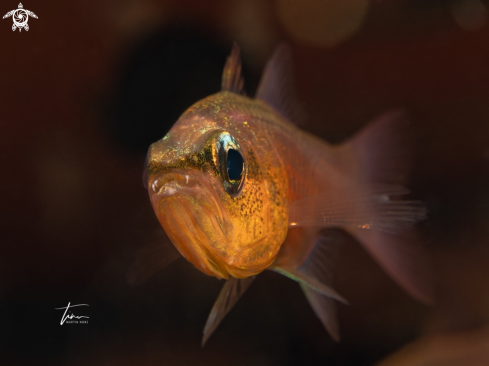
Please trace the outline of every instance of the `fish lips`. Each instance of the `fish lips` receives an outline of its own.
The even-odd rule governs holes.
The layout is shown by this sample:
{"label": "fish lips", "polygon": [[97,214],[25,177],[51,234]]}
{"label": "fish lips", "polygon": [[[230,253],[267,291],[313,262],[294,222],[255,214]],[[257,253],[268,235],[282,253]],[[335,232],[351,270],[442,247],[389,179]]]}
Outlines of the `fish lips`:
{"label": "fish lips", "polygon": [[169,238],[182,255],[197,268],[206,274],[225,279],[229,279],[229,266],[222,258],[226,258],[226,252],[228,236],[232,229],[232,225],[226,218],[226,213],[221,204],[217,193],[211,183],[204,177],[202,172],[195,170],[187,170],[175,169],[168,172],[158,174],[154,177],[150,177],[148,189],[153,209]]}

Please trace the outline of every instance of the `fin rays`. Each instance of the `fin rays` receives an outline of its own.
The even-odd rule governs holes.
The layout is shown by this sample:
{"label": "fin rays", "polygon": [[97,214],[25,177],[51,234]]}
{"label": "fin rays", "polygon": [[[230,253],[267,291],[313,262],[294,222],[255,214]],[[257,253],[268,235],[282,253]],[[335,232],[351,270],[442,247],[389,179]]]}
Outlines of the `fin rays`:
{"label": "fin rays", "polygon": [[316,239],[310,254],[304,262],[294,269],[287,268],[287,270],[274,268],[274,270],[288,277],[297,281],[300,285],[309,303],[327,331],[335,341],[339,341],[340,337],[339,326],[337,316],[337,306],[335,300],[348,304],[347,301],[328,285],[332,282],[334,263],[337,259],[338,245],[342,242],[341,232],[333,229],[323,230]]}
{"label": "fin rays", "polygon": [[302,284],[301,283],[301,287],[307,299],[313,310],[320,320],[323,325],[334,341],[339,342],[341,338],[340,335],[339,326],[337,318],[337,309],[335,301],[331,298],[323,295],[312,290],[308,287]]}
{"label": "fin rays", "polygon": [[400,110],[383,115],[344,144],[336,148],[338,169],[344,178],[344,182],[330,187],[328,191],[290,203],[290,226],[309,226],[321,228],[336,227],[344,229],[355,237],[390,276],[413,297],[425,303],[431,303],[433,295],[427,263],[422,247],[410,232],[415,222],[425,218],[426,210],[423,204],[417,201],[402,200],[398,197],[409,192],[403,186],[409,166],[408,121]]}
{"label": "fin rays", "polygon": [[162,232],[159,231],[154,233],[153,243],[141,248],[135,259],[131,265],[126,275],[127,283],[133,286],[141,285],[156,273],[163,269],[173,262],[181,256],[177,249],[173,246]]}
{"label": "fin rays", "polygon": [[245,95],[244,86],[244,79],[242,75],[242,66],[240,58],[240,53],[239,46],[234,42],[233,45],[230,56],[227,58],[223,72],[222,78],[221,89],[223,91],[228,91],[243,95]]}
{"label": "fin rays", "polygon": [[292,268],[282,267],[273,267],[273,270],[285,276],[298,282],[302,285],[306,286],[311,289],[321,294],[344,303],[348,304],[347,300],[345,299],[329,286],[315,278],[307,275],[300,271],[298,271]]}
{"label": "fin rays", "polygon": [[271,59],[267,64],[265,69],[257,91],[256,98],[264,101],[292,122],[299,125],[303,124],[305,113],[297,100],[294,88],[293,73],[290,48],[284,44],[280,44],[276,49]]}
{"label": "fin rays", "polygon": [[424,205],[417,201],[408,201],[394,200],[390,197],[405,194],[407,190],[381,185],[378,187],[374,186],[364,189],[363,193],[351,196],[341,195],[334,195],[330,192],[316,195],[291,203],[289,209],[289,221],[292,226],[344,227],[352,227],[373,229],[393,234],[401,233],[411,228],[414,223],[425,218],[426,212]]}
{"label": "fin rays", "polygon": [[202,348],[209,338],[221,322],[225,316],[232,308],[252,283],[255,277],[250,277],[243,279],[239,279],[232,277],[226,281],[211,310],[204,329],[202,343]]}

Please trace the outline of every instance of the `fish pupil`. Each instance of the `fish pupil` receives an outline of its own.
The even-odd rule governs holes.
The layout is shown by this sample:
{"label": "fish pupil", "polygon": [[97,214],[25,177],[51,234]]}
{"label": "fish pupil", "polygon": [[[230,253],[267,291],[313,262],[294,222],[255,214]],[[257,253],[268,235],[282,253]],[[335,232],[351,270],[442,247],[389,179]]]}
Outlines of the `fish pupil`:
{"label": "fish pupil", "polygon": [[227,161],[228,175],[230,180],[239,180],[243,171],[244,163],[243,157],[241,155],[238,151],[233,149],[229,149],[228,152],[227,157]]}

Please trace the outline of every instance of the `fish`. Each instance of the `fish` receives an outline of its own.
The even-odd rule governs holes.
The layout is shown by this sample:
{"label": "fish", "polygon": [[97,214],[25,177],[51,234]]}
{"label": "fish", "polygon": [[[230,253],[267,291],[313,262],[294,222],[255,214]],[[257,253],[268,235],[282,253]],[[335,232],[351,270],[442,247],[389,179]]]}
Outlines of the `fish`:
{"label": "fish", "polygon": [[279,45],[266,66],[254,99],[245,94],[239,47],[235,43],[224,67],[220,91],[197,102],[187,109],[164,137],[149,147],[143,178],[153,210],[171,242],[182,256],[204,274],[226,280],[204,327],[203,346],[226,315],[250,286],[257,275],[266,270],[272,270],[299,283],[312,308],[332,338],[339,342],[340,334],[337,316],[337,302],[348,304],[347,300],[333,288],[330,251],[338,241],[338,228],[353,236],[396,283],[417,300],[427,304],[432,303],[433,293],[426,257],[419,242],[411,234],[414,224],[426,217],[426,208],[420,201],[403,199],[410,191],[404,187],[409,166],[409,153],[405,138],[409,122],[402,110],[390,111],[380,116],[355,135],[341,144],[333,145],[301,129],[304,114],[294,92],[291,50],[286,44]]}

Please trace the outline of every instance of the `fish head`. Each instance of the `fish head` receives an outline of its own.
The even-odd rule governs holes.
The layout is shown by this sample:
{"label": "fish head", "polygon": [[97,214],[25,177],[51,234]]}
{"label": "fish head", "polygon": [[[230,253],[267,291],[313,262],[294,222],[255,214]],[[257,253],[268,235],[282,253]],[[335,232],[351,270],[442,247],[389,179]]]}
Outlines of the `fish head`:
{"label": "fish head", "polygon": [[231,93],[222,92],[196,103],[183,114],[165,137],[150,146],[146,166],[146,178],[149,195],[155,213],[171,241],[183,256],[197,268],[206,274],[228,279],[230,275],[239,279],[255,275],[270,266],[286,237],[288,224],[287,197],[288,183],[284,166],[270,142],[261,132],[259,126],[242,111],[232,113],[227,109],[230,104],[250,103],[251,99]]}

